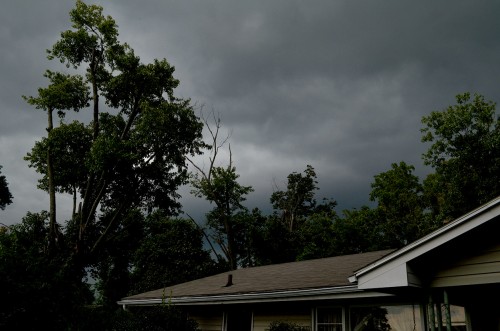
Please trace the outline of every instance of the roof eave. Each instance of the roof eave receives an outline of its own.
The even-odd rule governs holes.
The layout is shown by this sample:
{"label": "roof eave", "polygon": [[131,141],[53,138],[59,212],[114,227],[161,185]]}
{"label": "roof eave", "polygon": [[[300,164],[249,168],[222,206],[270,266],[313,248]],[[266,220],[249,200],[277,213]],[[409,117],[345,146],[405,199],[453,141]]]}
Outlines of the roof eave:
{"label": "roof eave", "polygon": [[[446,241],[450,239],[445,237],[454,232],[460,232],[454,234],[453,237],[464,233],[478,225],[482,224],[491,219],[487,217],[483,219],[479,216],[488,212],[495,208],[499,208],[500,204],[500,197],[497,197],[489,202],[462,216],[433,232],[410,244],[398,250],[355,272],[356,273],[352,276],[348,278],[351,283],[356,283],[359,279],[359,277],[387,264],[392,261],[399,259],[403,259],[406,254],[410,260],[415,254],[419,255],[434,248],[440,244],[442,244],[441,241]],[[477,221],[465,226],[468,223],[474,220],[476,217]],[[418,253],[413,253],[419,250],[422,251]],[[435,241],[435,245],[430,244]]]}
{"label": "roof eave", "polygon": [[208,295],[194,296],[176,297],[168,298],[167,300],[158,298],[142,299],[125,299],[117,302],[120,306],[139,306],[156,305],[164,303],[179,305],[209,305],[228,304],[273,302],[314,300],[337,299],[368,297],[392,296],[390,294],[384,293],[364,291],[358,289],[356,285],[349,285],[347,286],[322,288],[316,289],[310,289],[254,293],[229,294],[223,295]]}

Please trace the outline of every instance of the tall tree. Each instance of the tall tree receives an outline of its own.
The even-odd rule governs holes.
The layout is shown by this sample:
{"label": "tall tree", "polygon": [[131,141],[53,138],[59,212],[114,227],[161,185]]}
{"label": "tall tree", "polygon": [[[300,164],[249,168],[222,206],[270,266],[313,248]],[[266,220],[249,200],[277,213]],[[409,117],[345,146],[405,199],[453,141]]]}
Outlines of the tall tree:
{"label": "tall tree", "polygon": [[219,136],[221,127],[221,120],[214,115],[214,125],[211,125],[205,117],[204,121],[210,134],[211,143],[207,146],[210,150],[208,170],[191,161],[196,171],[191,181],[193,188],[192,193],[199,198],[203,198],[215,205],[213,209],[207,213],[207,224],[214,240],[219,246],[222,251],[231,270],[237,269],[238,263],[238,253],[235,230],[236,222],[236,218],[238,214],[247,212],[246,207],[242,203],[246,200],[246,196],[254,189],[250,186],[244,186],[238,183],[239,176],[233,163],[232,158],[231,146],[229,144],[229,161],[227,166],[216,166],[217,158],[222,148],[230,137],[227,137],[221,141]]}
{"label": "tall tree", "polygon": [[[5,176],[1,174],[0,179],[0,209],[3,210],[5,209],[6,205],[8,205],[12,203],[12,199],[13,199],[12,195],[8,187],[8,183]],[[1,167],[0,165],[0,175],[1,173],[2,165]]]}
{"label": "tall tree", "polygon": [[318,190],[316,173],[313,167],[308,165],[303,173],[293,172],[287,176],[287,189],[274,191],[270,199],[274,209],[273,214],[269,216],[260,231],[260,236],[254,240],[257,244],[256,249],[256,259],[259,264],[266,264],[277,263],[335,255],[334,247],[333,226],[338,217],[335,211],[336,201],[331,199],[325,199],[318,204],[315,197],[316,190]]}
{"label": "tall tree", "polygon": [[[50,83],[47,88],[38,88],[38,97],[24,97],[28,103],[34,105],[37,109],[41,109],[47,111],[48,123],[47,129],[49,142],[54,126],[53,119],[53,112],[58,110],[58,114],[61,118],[65,116],[64,110],[71,110],[78,111],[88,105],[88,90],[81,76],[72,76],[50,71],[46,71],[45,76],[49,79]],[[47,188],[49,193],[50,229],[49,241],[52,247],[56,243],[58,236],[56,214],[56,185],[53,161],[54,159],[51,144],[46,144],[46,166]]]}
{"label": "tall tree", "polygon": [[238,181],[239,176],[232,162],[232,154],[230,144],[229,147],[229,161],[227,166],[216,166],[217,158],[222,148],[227,141],[229,137],[227,137],[221,141],[219,136],[221,127],[221,120],[214,115],[214,125],[210,125],[207,119],[204,119],[206,127],[210,134],[211,142],[208,146],[210,150],[208,170],[205,170],[194,162],[191,162],[196,171],[192,179],[191,183],[193,187],[192,193],[199,198],[203,198],[215,206],[207,215],[207,224],[212,234],[212,237],[219,246],[223,253],[228,263],[231,270],[237,269],[239,257],[236,239],[237,235],[235,232],[236,223],[242,219],[241,215],[248,212],[247,208],[241,204],[246,200],[246,196],[254,189],[250,186],[243,186]]}
{"label": "tall tree", "polygon": [[[97,278],[103,302],[114,308],[116,298],[128,292],[130,284],[129,274],[133,259],[133,252],[144,237],[144,215],[160,210],[167,216],[177,215],[180,208],[178,187],[188,181],[187,157],[201,153],[203,124],[196,115],[190,101],[177,98],[173,92],[180,82],[173,76],[174,68],[164,59],[143,63],[129,45],[118,42],[117,25],[111,17],[103,15],[103,7],[76,2],[76,6],[70,13],[72,28],[62,33],[60,38],[49,51],[49,59],[59,60],[67,66],[66,73],[47,72],[48,86],[38,90],[38,95],[26,98],[28,103],[48,112],[48,135],[36,144],[26,158],[42,176],[38,186],[54,197],[56,192],[71,194],[73,198],[73,214],[56,219],[55,204],[51,204],[45,240],[52,244],[42,249],[33,248],[29,253],[38,252],[40,265],[50,265],[40,276],[40,283],[56,284],[54,278],[66,284],[63,288],[86,288],[84,277],[90,269]],[[91,111],[93,120],[88,122],[76,121],[65,123],[64,112],[70,110]],[[65,301],[42,291],[32,290],[51,301],[50,312],[65,314]],[[60,123],[55,123],[52,116],[56,110],[60,116]],[[81,300],[72,303],[85,306],[89,301]],[[40,315],[46,310],[41,304]],[[84,77],[78,76],[82,72],[86,73]]]}
{"label": "tall tree", "polygon": [[88,173],[88,169],[82,160],[86,160],[90,151],[92,136],[92,127],[76,121],[68,124],[62,123],[57,127],[53,128],[50,133],[50,137],[42,138],[41,141],[36,142],[30,153],[27,154],[24,159],[29,162],[29,166],[34,168],[44,176],[39,181],[38,188],[43,190],[49,192],[49,185],[48,159],[47,157],[50,146],[51,155],[57,156],[51,160],[52,167],[58,171],[52,171],[52,179],[53,190],[59,193],[67,193],[73,195],[73,207],[72,218],[76,213],[78,194],[83,190]]}
{"label": "tall tree", "polygon": [[234,166],[230,165],[227,167],[215,167],[211,169],[211,174],[198,180],[193,182],[197,195],[205,197],[210,203],[214,203],[215,207],[207,214],[207,224],[213,232],[216,241],[220,246],[228,261],[229,265],[232,270],[236,269],[238,262],[238,252],[236,240],[235,228],[237,215],[247,211],[242,203],[246,198],[245,196],[252,191],[252,187],[239,184],[237,180],[239,177]]}
{"label": "tall tree", "polygon": [[[51,83],[48,88],[39,90],[39,97],[26,98],[29,102],[42,109],[67,109],[66,104],[60,105],[50,98],[54,95],[71,95],[71,85],[59,84],[59,80],[84,83],[85,93],[78,94],[86,103],[90,95],[93,120],[90,124],[91,135],[78,140],[81,146],[72,146],[69,141],[75,131],[86,132],[89,126],[78,122],[52,129],[47,140],[37,145],[27,158],[47,179],[50,195],[57,190],[74,194],[77,190],[81,200],[80,205],[70,222],[76,224],[67,227],[73,232],[65,234],[74,244],[76,261],[93,255],[113,232],[120,228],[120,223],[132,210],[141,209],[147,212],[158,208],[174,215],[180,206],[176,189],[187,180],[186,156],[198,154],[203,145],[201,132],[203,125],[196,116],[188,100],[176,98],[173,92],[180,82],[173,77],[174,68],[165,60],[155,60],[149,64],[143,64],[128,45],[119,43],[117,25],[111,17],[103,15],[103,8],[78,1],[70,14],[73,29],[64,32],[49,52],[49,59],[58,59],[69,68],[86,71],[86,80],[75,76],[47,73]],[[48,158],[44,165],[39,153],[46,148],[57,162]],[[100,99],[105,100],[109,108],[104,111],[100,108]],[[75,164],[74,168],[67,168],[67,160]]]}
{"label": "tall tree", "polygon": [[442,111],[436,111],[422,118],[422,123],[426,126],[421,130],[423,134],[422,141],[432,143],[423,157],[425,164],[432,166],[436,172],[431,181],[440,183],[428,186],[440,190],[435,192],[437,195],[433,202],[441,201],[438,213],[443,221],[449,220],[459,216],[500,195],[500,121],[495,111],[495,103],[485,100],[483,96],[478,94],[463,93],[456,96],[456,104],[448,107]]}
{"label": "tall tree", "polygon": [[303,174],[294,172],[288,175],[287,180],[287,188],[285,191],[281,190],[274,191],[270,199],[273,207],[277,213],[280,213],[281,220],[287,226],[289,231],[292,232],[295,228],[299,227],[301,222],[316,208],[315,191],[318,189],[316,172],[312,166],[308,165],[307,166]]}
{"label": "tall tree", "polygon": [[93,128],[94,140],[99,134],[99,90],[102,85],[109,78],[110,74],[105,65],[111,65],[117,54],[123,52],[125,47],[119,44],[117,39],[118,35],[117,25],[112,17],[103,15],[103,7],[95,5],[87,5],[82,0],[77,0],[75,8],[69,12],[73,29],[65,31],[61,33],[61,39],[54,44],[51,50],[48,50],[49,55],[49,59],[58,59],[68,67],[72,66],[76,69],[83,64],[87,64],[85,68],[87,73],[87,77],[91,85],[93,108]]}

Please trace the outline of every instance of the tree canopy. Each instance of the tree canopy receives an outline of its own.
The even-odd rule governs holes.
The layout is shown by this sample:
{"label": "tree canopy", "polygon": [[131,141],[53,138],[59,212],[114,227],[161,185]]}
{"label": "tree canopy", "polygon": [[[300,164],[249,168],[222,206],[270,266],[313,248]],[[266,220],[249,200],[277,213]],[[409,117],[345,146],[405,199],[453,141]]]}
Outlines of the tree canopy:
{"label": "tree canopy", "polygon": [[[86,77],[47,71],[46,76],[50,82],[48,87],[40,88],[36,97],[25,97],[29,103],[47,111],[49,115],[48,137],[37,143],[26,158],[35,169],[43,175],[39,187],[48,190],[51,197],[50,223],[53,230],[60,221],[55,218],[55,192],[72,193],[74,201],[73,213],[68,221],[75,223],[74,233],[65,233],[74,243],[76,255],[92,254],[109,234],[120,228],[120,219],[136,208],[150,211],[160,209],[174,215],[179,209],[177,188],[187,181],[186,155],[198,154],[203,145],[201,131],[203,125],[196,116],[188,101],[176,98],[173,92],[180,82],[173,77],[174,68],[164,59],[143,65],[128,44],[119,43],[117,25],[111,17],[103,15],[101,7],[77,1],[76,6],[70,13],[73,29],[65,31],[49,52],[49,59],[56,59],[77,71],[86,70]],[[78,121],[68,124],[63,122],[55,128],[50,117],[53,110],[58,110],[62,118],[66,109],[85,111],[89,105],[93,113],[93,121],[87,124]],[[105,101],[109,108],[101,109],[100,99]],[[51,229],[51,237],[57,236]]]}
{"label": "tree canopy", "polygon": [[[12,199],[13,199],[12,195],[8,187],[8,183],[5,176],[4,175],[0,175],[0,209],[4,210],[6,206],[12,203]],[[1,167],[0,165],[0,174],[1,174],[2,165]]]}
{"label": "tree canopy", "polygon": [[[159,211],[166,218],[177,215],[180,210],[178,187],[188,182],[187,157],[199,154],[205,145],[202,139],[203,122],[198,118],[189,100],[176,97],[174,91],[180,82],[173,76],[174,68],[164,59],[156,59],[149,63],[143,63],[130,46],[118,40],[118,26],[112,17],[104,15],[102,7],[78,1],[70,13],[71,28],[61,33],[60,39],[48,50],[49,60],[59,60],[63,65],[62,71],[46,71],[47,86],[39,88],[36,95],[24,97],[28,104],[47,113],[47,136],[38,141],[25,159],[41,176],[38,187],[48,192],[50,197],[49,212],[28,215],[21,225],[3,229],[0,249],[5,265],[14,264],[16,270],[34,270],[19,278],[25,289],[38,293],[52,303],[45,308],[41,303],[39,315],[48,316],[38,323],[40,328],[48,324],[50,319],[63,318],[61,322],[71,326],[83,320],[74,314],[83,313],[85,305],[95,302],[110,313],[116,311],[116,301],[145,280],[133,278],[131,270],[139,274],[139,257],[149,240],[162,240],[152,229],[166,229],[163,218],[149,217]],[[62,299],[47,292],[42,293],[28,283],[38,273],[40,282],[58,286],[57,279],[66,284],[66,298]],[[72,213],[68,215],[56,215],[56,193],[72,195]],[[168,247],[187,253],[189,245],[206,259],[209,255],[192,241],[187,240]],[[67,111],[92,112],[92,121],[83,121],[87,116],[71,116],[77,120],[66,123]],[[85,278],[90,275],[96,280],[97,299],[93,297]],[[17,244],[21,235],[25,237],[33,236],[33,242],[20,251]],[[6,323],[17,323],[18,316],[12,310],[6,309]],[[180,227],[169,232],[181,238],[180,233],[187,235],[189,227]],[[80,290],[67,290],[73,287],[89,290],[90,298],[84,300]],[[183,257],[188,264],[199,263],[193,257]],[[25,254],[18,256],[19,261],[12,261],[16,249]],[[197,277],[211,271],[200,266]],[[2,203],[11,203],[11,195],[6,195]],[[58,122],[53,117],[54,111],[58,116]]]}
{"label": "tree canopy", "polygon": [[434,193],[437,194],[436,201],[440,201],[438,213],[442,219],[449,220],[459,216],[500,195],[500,121],[496,113],[496,106],[494,102],[485,101],[484,96],[477,94],[464,93],[456,95],[456,105],[450,106],[442,111],[434,111],[429,115],[423,117],[422,121],[425,126],[422,130],[423,136],[421,141],[431,143],[428,150],[423,156],[424,162],[436,170],[433,180],[439,183],[433,187],[439,189]]}

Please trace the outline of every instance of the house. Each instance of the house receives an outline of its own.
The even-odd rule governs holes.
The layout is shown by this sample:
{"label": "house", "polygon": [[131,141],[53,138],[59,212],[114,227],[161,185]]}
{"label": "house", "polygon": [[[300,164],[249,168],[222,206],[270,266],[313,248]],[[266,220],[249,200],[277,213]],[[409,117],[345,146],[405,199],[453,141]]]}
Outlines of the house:
{"label": "house", "polygon": [[450,330],[489,331],[500,330],[500,197],[398,250],[373,252],[236,270],[173,286],[124,298],[118,303],[125,308],[158,304],[166,299],[185,310],[191,318],[197,320],[202,330],[232,331],[267,330],[271,321],[289,321],[316,331],[381,330]]}

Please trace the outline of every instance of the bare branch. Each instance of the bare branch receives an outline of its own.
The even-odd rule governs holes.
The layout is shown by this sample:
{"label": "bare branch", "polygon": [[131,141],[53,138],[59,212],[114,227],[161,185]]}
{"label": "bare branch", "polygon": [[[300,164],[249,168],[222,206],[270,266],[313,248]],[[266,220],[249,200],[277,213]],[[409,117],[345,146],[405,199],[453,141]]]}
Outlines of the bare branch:
{"label": "bare branch", "polygon": [[[207,129],[210,135],[211,142],[210,143],[210,152],[208,169],[206,172],[204,168],[194,162],[191,158],[187,158],[188,162],[194,167],[203,178],[210,182],[213,169],[221,148],[223,148],[228,142],[230,138],[231,134],[226,135],[221,141],[220,137],[220,133],[222,126],[221,120],[218,114],[212,109],[209,116],[204,115],[201,111],[200,117],[202,120],[206,129]],[[230,165],[232,165],[232,161],[230,159]],[[230,152],[230,158],[231,156],[231,150]]]}
{"label": "bare branch", "polygon": [[222,257],[218,254],[213,245],[211,241],[209,236],[208,236],[203,228],[199,226],[199,225],[190,215],[186,213],[186,214],[189,218],[195,225],[198,229],[203,235],[210,246],[212,251],[217,258],[219,262],[223,262],[223,261]]}

